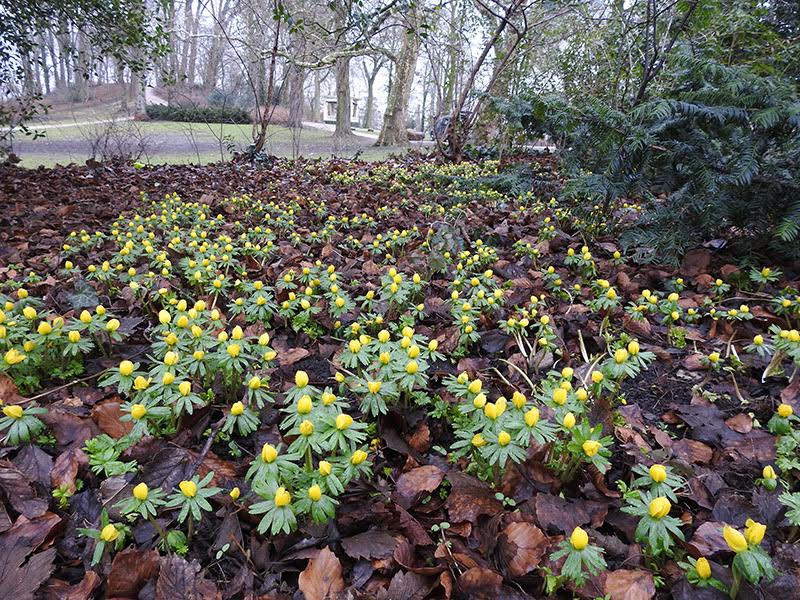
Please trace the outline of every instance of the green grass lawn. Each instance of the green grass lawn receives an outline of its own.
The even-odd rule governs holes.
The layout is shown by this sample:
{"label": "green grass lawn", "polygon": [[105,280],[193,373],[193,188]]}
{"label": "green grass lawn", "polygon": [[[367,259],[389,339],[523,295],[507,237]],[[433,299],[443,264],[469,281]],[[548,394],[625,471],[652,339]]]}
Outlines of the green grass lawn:
{"label": "green grass lawn", "polygon": [[[151,164],[170,163],[174,164],[185,163],[202,164],[230,159],[230,148],[245,148],[252,140],[252,127],[248,125],[192,123],[157,121],[140,122],[120,121],[113,126],[113,139],[125,139],[136,145],[137,140],[144,139],[145,152],[140,161]],[[83,122],[109,118],[101,113],[88,111],[84,113],[67,116],[63,112],[56,118],[41,125],[60,126],[43,129],[44,137],[33,139],[22,136],[15,140],[14,150],[22,160],[22,166],[32,168],[40,166],[51,167],[57,164],[82,163],[91,155],[92,144],[102,137],[111,127],[107,124],[82,125]],[[313,158],[335,155],[351,157],[358,151],[364,160],[382,160],[400,148],[374,148],[372,140],[364,137],[355,137],[343,147],[336,146],[330,132],[306,127],[299,132],[299,155]],[[293,156],[292,131],[286,127],[269,126],[265,151],[276,156],[289,157]]]}

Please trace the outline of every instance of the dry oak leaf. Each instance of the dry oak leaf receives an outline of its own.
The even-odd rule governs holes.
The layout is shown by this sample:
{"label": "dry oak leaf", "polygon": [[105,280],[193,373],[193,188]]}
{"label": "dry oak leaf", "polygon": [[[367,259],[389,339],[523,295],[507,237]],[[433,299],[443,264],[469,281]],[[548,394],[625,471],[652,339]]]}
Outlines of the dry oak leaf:
{"label": "dry oak leaf", "polygon": [[316,558],[310,560],[307,566],[300,575],[298,581],[299,590],[304,594],[305,600],[334,600],[339,592],[344,591],[345,585],[342,576],[342,569],[340,561],[329,548],[325,547],[318,554]]}
{"label": "dry oak leaf", "polygon": [[191,562],[177,555],[162,557],[159,576],[156,585],[156,600],[221,600],[222,596],[215,584],[204,577],[200,563],[196,559]]}
{"label": "dry oak leaf", "polygon": [[399,496],[400,504],[407,508],[413,504],[422,494],[426,494],[431,492],[438,488],[442,481],[445,474],[440,468],[433,465],[426,465],[411,470],[401,475],[396,482],[396,489]]}
{"label": "dry oak leaf", "polygon": [[638,570],[626,570],[622,569],[608,573],[605,585],[605,593],[610,596],[610,600],[649,600],[654,597],[656,592],[652,574],[646,571]]}
{"label": "dry oak leaf", "polygon": [[538,566],[541,559],[544,554],[548,544],[548,539],[540,529],[533,524],[522,522],[514,522],[504,529],[500,538],[500,554],[503,560],[507,565],[509,574],[515,577],[519,577],[528,573]]}
{"label": "dry oak leaf", "polygon": [[126,548],[114,556],[110,573],[108,577],[107,593],[109,597],[136,598],[144,585],[159,574],[160,567],[158,551],[152,550],[139,550],[131,548]]}

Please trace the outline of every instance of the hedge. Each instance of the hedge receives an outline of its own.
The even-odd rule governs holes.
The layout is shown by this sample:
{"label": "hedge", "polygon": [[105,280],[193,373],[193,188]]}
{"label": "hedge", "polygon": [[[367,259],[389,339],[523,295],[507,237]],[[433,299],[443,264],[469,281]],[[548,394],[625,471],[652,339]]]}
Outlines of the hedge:
{"label": "hedge", "polygon": [[153,120],[175,121],[182,122],[217,123],[246,124],[251,123],[250,114],[244,109],[232,107],[202,106],[174,106],[153,104],[146,106],[146,115]]}

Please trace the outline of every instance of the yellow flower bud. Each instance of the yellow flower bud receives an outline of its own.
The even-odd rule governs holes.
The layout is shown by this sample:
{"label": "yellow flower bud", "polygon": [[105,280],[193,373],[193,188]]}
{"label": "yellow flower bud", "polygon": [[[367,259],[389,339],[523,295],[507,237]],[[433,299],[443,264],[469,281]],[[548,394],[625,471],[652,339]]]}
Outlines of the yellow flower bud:
{"label": "yellow flower bud", "polygon": [[355,466],[359,465],[365,461],[367,457],[367,453],[362,450],[356,450],[352,455],[350,460],[351,464]]}
{"label": "yellow flower bud", "polygon": [[786,404],[780,404],[777,410],[778,415],[783,418],[787,418],[793,415],[793,406]]}
{"label": "yellow flower bud", "polygon": [[320,486],[315,484],[311,486],[308,490],[308,497],[311,501],[316,502],[320,500],[322,496],[322,492]]}
{"label": "yellow flower bud", "polygon": [[525,413],[524,418],[525,422],[528,427],[533,427],[537,424],[540,417],[540,412],[538,408],[533,407]]}
{"label": "yellow flower bud", "polygon": [[186,396],[188,396],[191,392],[191,386],[192,388],[191,382],[187,381],[182,381],[178,386],[180,394],[185,397]]}
{"label": "yellow flower bud", "polygon": [[498,435],[498,443],[499,445],[504,447],[508,445],[509,444],[511,440],[511,436],[505,431],[501,431]]}
{"label": "yellow flower bud", "polygon": [[711,570],[710,565],[708,561],[705,557],[701,557],[696,561],[695,568],[698,575],[701,579],[705,580],[711,578]]}
{"label": "yellow flower bud", "polygon": [[554,403],[560,406],[564,405],[566,403],[568,395],[567,390],[560,387],[553,390],[552,397]]}
{"label": "yellow flower bud", "polygon": [[291,500],[291,494],[283,487],[279,487],[275,493],[274,502],[277,507],[284,507],[290,504]]}
{"label": "yellow flower bud", "polygon": [[597,454],[601,447],[601,445],[598,441],[594,440],[587,440],[582,444],[582,448],[584,452],[587,457],[593,457]]}
{"label": "yellow flower bud", "polygon": [[14,419],[21,419],[24,415],[24,410],[22,406],[16,405],[11,405],[7,406],[4,406],[2,411],[5,416]]}
{"label": "yellow flower bud", "polygon": [[669,513],[671,509],[671,504],[667,498],[662,496],[652,499],[649,505],[649,513],[651,517],[658,519],[666,517]]}
{"label": "yellow flower bud", "polygon": [[238,487],[234,487],[229,493],[230,498],[234,501],[238,500],[240,496],[241,492],[240,488]]}
{"label": "yellow flower bud", "polygon": [[336,428],[341,431],[347,429],[353,424],[353,420],[351,416],[343,413],[344,414],[340,414],[336,417],[335,424]]}
{"label": "yellow flower bud", "polygon": [[563,420],[563,424],[567,429],[571,429],[575,426],[576,420],[575,416],[572,412],[568,412],[565,416]]}
{"label": "yellow flower bud", "polygon": [[512,398],[512,402],[517,409],[522,409],[525,405],[527,403],[527,399],[525,395],[518,391],[514,391]]}
{"label": "yellow flower bud", "polygon": [[309,378],[306,372],[301,370],[295,373],[295,385],[299,388],[303,388],[307,386],[309,382]]}
{"label": "yellow flower bud", "polygon": [[771,465],[766,465],[762,471],[762,475],[763,479],[773,480],[778,479],[774,469]]}
{"label": "yellow flower bud", "polygon": [[628,360],[629,355],[627,350],[623,348],[620,348],[615,351],[614,355],[614,359],[617,364],[621,364]]}
{"label": "yellow flower bud", "polygon": [[713,364],[717,363],[720,359],[720,355],[719,352],[713,352],[708,355],[708,360]]}
{"label": "yellow flower bud", "polygon": [[239,416],[243,414],[244,410],[244,404],[240,401],[236,401],[231,407],[231,414],[234,416]]}
{"label": "yellow flower bud", "polygon": [[265,443],[262,448],[261,455],[262,461],[269,464],[275,461],[278,455],[277,449],[269,443]]}
{"label": "yellow flower bud", "polygon": [[593,371],[591,375],[591,377],[592,381],[596,384],[600,383],[603,381],[604,377],[603,373],[599,371]]}
{"label": "yellow flower bud", "polygon": [[240,344],[229,344],[226,348],[227,353],[231,358],[235,358],[239,356],[241,349]]}
{"label": "yellow flower bud", "polygon": [[128,377],[132,374],[134,370],[134,366],[132,362],[127,360],[125,360],[120,363],[119,367],[119,371],[120,375],[124,377]]}
{"label": "yellow flower bud", "polygon": [[313,434],[314,430],[314,426],[312,422],[306,419],[301,422],[299,426],[299,431],[301,435],[307,437]]}
{"label": "yellow flower bud", "polygon": [[588,535],[585,530],[580,527],[576,527],[573,531],[569,539],[570,543],[575,550],[580,551],[584,549],[588,545],[589,541]]}
{"label": "yellow flower bud", "polygon": [[476,448],[484,446],[486,443],[481,433],[477,433],[472,436],[471,442],[472,446],[476,447]]}
{"label": "yellow flower bud", "polygon": [[37,332],[41,335],[47,335],[52,332],[52,326],[48,321],[43,321],[39,323],[37,328]]}
{"label": "yellow flower bud", "polygon": [[332,471],[332,465],[327,461],[320,461],[318,469],[320,474],[324,477],[326,477],[330,475]]}
{"label": "yellow flower bud", "polygon": [[747,550],[748,546],[747,540],[743,534],[737,530],[727,525],[725,525],[723,529],[723,536],[730,549],[737,553]]}
{"label": "yellow flower bud", "polygon": [[418,371],[418,364],[415,360],[410,360],[406,366],[405,370],[407,374],[412,375],[416,374]]}
{"label": "yellow flower bud", "polygon": [[179,483],[179,488],[181,492],[185,497],[190,498],[194,498],[197,493],[197,485],[193,481],[189,480],[184,480]]}
{"label": "yellow flower bud", "polygon": [[482,388],[482,382],[479,378],[469,383],[468,391],[473,394],[477,394],[481,392]]}
{"label": "yellow flower bud", "polygon": [[100,533],[100,537],[102,541],[108,543],[113,542],[118,538],[119,533],[113,524],[108,524],[102,529]]}
{"label": "yellow flower bud", "polygon": [[148,487],[143,481],[134,487],[133,491],[133,495],[137,500],[142,501],[147,500],[149,492]]}
{"label": "yellow flower bud", "polygon": [[650,477],[653,481],[657,483],[661,483],[665,481],[667,477],[667,473],[665,467],[660,464],[655,464],[650,467],[649,472]]}
{"label": "yellow flower bud", "polygon": [[746,527],[744,532],[744,536],[748,543],[755,546],[759,545],[763,539],[766,531],[766,526],[751,519],[746,520]]}
{"label": "yellow flower bud", "polygon": [[297,412],[300,414],[306,414],[310,413],[313,408],[313,403],[311,397],[307,395],[303,395],[299,400],[297,406]]}

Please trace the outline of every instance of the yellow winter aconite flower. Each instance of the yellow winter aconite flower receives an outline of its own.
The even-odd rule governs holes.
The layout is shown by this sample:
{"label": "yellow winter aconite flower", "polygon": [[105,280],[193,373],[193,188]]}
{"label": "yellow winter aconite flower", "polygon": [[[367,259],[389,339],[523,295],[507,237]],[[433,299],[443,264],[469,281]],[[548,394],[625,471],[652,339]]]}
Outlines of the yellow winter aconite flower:
{"label": "yellow winter aconite flower", "polygon": [[297,412],[300,414],[307,414],[311,412],[313,408],[313,402],[310,396],[304,394],[299,400],[297,406]]}
{"label": "yellow winter aconite flower", "polygon": [[142,376],[137,376],[134,380],[133,385],[134,389],[138,391],[144,391],[149,387],[150,383],[150,379],[146,378]]}
{"label": "yellow winter aconite flower", "polygon": [[185,497],[190,498],[194,498],[197,493],[197,485],[192,481],[188,480],[184,480],[179,483],[179,488],[181,492]]}
{"label": "yellow winter aconite flower", "polygon": [[145,416],[147,412],[146,407],[142,404],[137,403],[132,405],[130,411],[131,417],[135,420],[139,420]]}
{"label": "yellow winter aconite flower", "polygon": [[318,468],[320,474],[324,477],[326,477],[330,475],[332,471],[332,465],[327,461],[320,461]]}
{"label": "yellow winter aconite flower", "polygon": [[11,405],[3,407],[2,411],[5,416],[14,419],[21,419],[24,414],[24,410],[21,406],[17,405]]}
{"label": "yellow winter aconite flower", "polygon": [[511,435],[505,431],[501,431],[498,435],[498,444],[504,447],[508,445],[511,441]]}
{"label": "yellow winter aconite flower", "polygon": [[238,500],[239,496],[240,498],[241,491],[239,487],[234,487],[229,493],[230,498],[234,501]]}
{"label": "yellow winter aconite flower", "polygon": [[291,494],[283,487],[278,487],[275,493],[274,502],[277,507],[284,507],[290,504],[291,500]]}
{"label": "yellow winter aconite flower", "polygon": [[479,393],[473,400],[473,406],[477,409],[483,409],[487,403],[487,399],[485,393]]}
{"label": "yellow winter aconite flower", "polygon": [[120,325],[120,321],[117,319],[112,319],[107,322],[105,329],[110,333],[113,333],[119,329]]}
{"label": "yellow winter aconite flower", "polygon": [[322,492],[319,485],[313,484],[308,490],[307,494],[309,499],[315,502],[320,500],[322,496]]}
{"label": "yellow winter aconite flower", "polygon": [[533,407],[525,413],[524,418],[525,422],[528,427],[533,427],[537,424],[540,417],[540,413],[537,407]]}
{"label": "yellow winter aconite flower", "polygon": [[174,366],[178,361],[178,356],[175,352],[169,351],[165,355],[163,360],[165,366]]}
{"label": "yellow winter aconite flower", "polygon": [[486,442],[481,433],[477,433],[472,436],[471,442],[472,446],[478,448],[483,446],[487,443]]}
{"label": "yellow winter aconite flower", "polygon": [[792,416],[793,412],[793,407],[787,404],[780,404],[778,407],[777,412],[780,417],[785,418]]}
{"label": "yellow winter aconite flower", "polygon": [[378,394],[380,391],[382,386],[382,382],[378,381],[371,381],[367,382],[367,387],[370,393],[373,394]]}
{"label": "yellow winter aconite flower", "polygon": [[27,307],[24,307],[22,312],[24,317],[29,320],[34,320],[37,316],[37,312],[34,308],[30,306],[25,306]]}
{"label": "yellow winter aconite flower", "polygon": [[661,483],[666,480],[667,476],[666,468],[660,464],[655,464],[650,467],[649,472],[650,477],[653,481],[657,483]]}
{"label": "yellow winter aconite flower", "polygon": [[701,579],[705,580],[711,578],[711,569],[710,565],[708,561],[705,557],[701,557],[696,561],[695,568],[698,575]]}
{"label": "yellow winter aconite flower", "polygon": [[589,541],[587,532],[580,527],[576,527],[571,534],[569,539],[570,543],[575,550],[580,551],[584,549],[588,545]]}
{"label": "yellow winter aconite flower", "polygon": [[350,415],[342,413],[337,416],[335,421],[335,425],[338,431],[344,430],[350,427],[353,423],[353,419]]}
{"label": "yellow winter aconite flower", "polygon": [[598,452],[602,446],[599,441],[593,440],[586,440],[582,445],[582,449],[587,457],[594,457]]}
{"label": "yellow winter aconite flower", "polygon": [[586,389],[581,387],[576,390],[575,395],[576,393],[576,397],[580,402],[584,402],[586,401],[588,397],[588,393]]}
{"label": "yellow winter aconite flower", "polygon": [[419,366],[415,360],[410,360],[406,366],[406,372],[410,375],[416,375],[418,370],[419,370]]}
{"label": "yellow winter aconite flower", "polygon": [[309,382],[308,374],[304,371],[297,371],[295,374],[295,384],[297,388],[303,388],[307,386]]}
{"label": "yellow winter aconite flower", "polygon": [[482,388],[482,382],[479,378],[469,383],[468,391],[473,394],[477,394],[481,392]]}
{"label": "yellow winter aconite flower", "polygon": [[133,495],[137,500],[142,501],[147,500],[149,492],[148,487],[143,481],[134,487],[133,491]]}
{"label": "yellow winter aconite flower", "polygon": [[119,372],[121,376],[128,377],[132,374],[134,370],[134,366],[132,362],[128,360],[125,360],[120,363],[119,368]]}
{"label": "yellow winter aconite flower", "polygon": [[180,394],[185,397],[189,395],[191,392],[192,383],[188,381],[182,381],[178,386]]}
{"label": "yellow winter aconite flower", "polygon": [[567,400],[568,394],[566,389],[560,387],[553,390],[552,397],[554,403],[560,406],[565,404]]}
{"label": "yellow winter aconite flower", "polygon": [[265,443],[262,448],[261,455],[262,461],[269,464],[275,461],[278,455],[277,449],[269,443]]}
{"label": "yellow winter aconite flower", "polygon": [[651,517],[658,519],[666,517],[669,513],[671,509],[671,504],[667,498],[662,496],[652,499],[649,505],[649,513]]}
{"label": "yellow winter aconite flower", "polygon": [[314,426],[312,422],[306,419],[301,422],[299,426],[299,431],[301,435],[307,437],[313,434],[314,430]]}
{"label": "yellow winter aconite flower", "polygon": [[629,354],[627,350],[623,348],[620,348],[615,351],[614,355],[614,359],[617,364],[621,364],[628,360]]}
{"label": "yellow winter aconite flower", "polygon": [[751,519],[747,519],[744,534],[744,536],[748,543],[755,546],[760,544],[764,537],[766,530],[766,525],[762,524]]}
{"label": "yellow winter aconite flower", "polygon": [[492,420],[496,420],[499,416],[498,409],[496,403],[486,403],[483,409],[484,410],[484,414],[488,419]]}
{"label": "yellow winter aconite flower", "polygon": [[762,346],[764,342],[764,340],[763,336],[759,334],[759,335],[754,336],[753,340],[753,344],[757,346]]}
{"label": "yellow winter aconite flower", "polygon": [[526,396],[518,391],[514,391],[512,398],[512,402],[516,409],[522,409],[526,405],[527,401]]}
{"label": "yellow winter aconite flower", "polygon": [[101,540],[107,543],[115,541],[118,537],[119,533],[113,524],[108,524],[101,530],[100,535]]}
{"label": "yellow winter aconite flower", "polygon": [[367,456],[366,452],[362,450],[356,450],[352,455],[350,459],[351,464],[355,466],[362,464],[366,460]]}
{"label": "yellow winter aconite flower", "polygon": [[747,550],[748,544],[744,535],[736,529],[727,525],[725,525],[723,529],[723,536],[730,549],[737,553]]}
{"label": "yellow winter aconite flower", "polygon": [[239,344],[229,344],[226,348],[227,354],[232,358],[237,358],[240,354],[241,348]]}
{"label": "yellow winter aconite flower", "polygon": [[593,371],[591,375],[591,378],[593,382],[597,384],[602,382],[604,378],[604,376],[602,372],[598,371]]}
{"label": "yellow winter aconite flower", "polygon": [[576,420],[575,416],[572,412],[568,412],[564,417],[562,423],[567,429],[571,429],[575,426]]}
{"label": "yellow winter aconite flower", "polygon": [[43,321],[39,323],[37,328],[37,332],[41,335],[47,335],[52,332],[52,326],[48,321]]}
{"label": "yellow winter aconite flower", "polygon": [[231,407],[231,414],[234,416],[239,416],[243,414],[244,410],[244,404],[240,401],[236,401]]}

